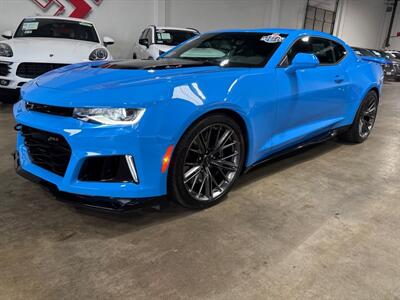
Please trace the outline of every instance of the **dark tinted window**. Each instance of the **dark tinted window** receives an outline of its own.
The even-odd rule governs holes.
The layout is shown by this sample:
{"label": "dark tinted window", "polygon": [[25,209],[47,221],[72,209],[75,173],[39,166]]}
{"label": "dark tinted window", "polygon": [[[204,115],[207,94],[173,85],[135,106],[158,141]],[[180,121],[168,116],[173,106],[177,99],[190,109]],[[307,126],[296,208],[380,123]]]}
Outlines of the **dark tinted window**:
{"label": "dark tinted window", "polygon": [[263,67],[281,44],[287,35],[270,33],[242,32],[225,32],[223,33],[214,33],[204,34],[171,52],[165,57],[170,58],[178,58],[182,59],[198,60],[220,65],[224,67]]}
{"label": "dark tinted window", "polygon": [[34,18],[30,19],[26,19],[21,23],[16,32],[15,37],[19,38],[24,37],[33,37],[54,38],[58,38],[80,40],[94,42],[99,42],[98,37],[92,24],[83,21],[81,22],[64,20],[52,19],[37,19]]}
{"label": "dark tinted window", "polygon": [[334,64],[344,57],[346,55],[346,51],[344,47],[337,43],[327,39],[322,38],[310,37],[304,37],[296,42],[288,52],[282,65],[290,65],[294,57],[299,53],[305,53],[312,54],[316,55],[319,60],[320,64]]}
{"label": "dark tinted window", "polygon": [[163,29],[157,29],[156,32],[155,40],[157,44],[161,44],[170,46],[174,46],[178,45],[191,38],[198,34],[192,31],[177,30]]}
{"label": "dark tinted window", "polygon": [[147,29],[145,29],[141,34],[140,39],[142,39],[146,38]]}
{"label": "dark tinted window", "polygon": [[374,56],[374,54],[370,51],[366,49],[360,48],[353,48],[353,49],[357,55],[362,56]]}
{"label": "dark tinted window", "polygon": [[335,58],[335,62],[339,61],[347,54],[346,50],[343,46],[338,43],[331,41],[334,50]]}

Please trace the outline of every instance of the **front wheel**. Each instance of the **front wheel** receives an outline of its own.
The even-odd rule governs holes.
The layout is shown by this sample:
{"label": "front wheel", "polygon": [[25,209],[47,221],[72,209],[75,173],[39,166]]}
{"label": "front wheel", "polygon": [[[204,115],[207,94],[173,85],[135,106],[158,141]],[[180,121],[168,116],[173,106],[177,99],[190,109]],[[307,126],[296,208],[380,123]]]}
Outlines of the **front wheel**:
{"label": "front wheel", "polygon": [[203,119],[191,126],[178,144],[174,152],[174,156],[170,166],[168,182],[168,188],[170,196],[179,203],[187,208],[197,209],[209,207],[221,201],[228,192],[239,175],[243,167],[245,155],[245,145],[243,135],[240,126],[231,118],[225,115],[217,114]]}
{"label": "front wheel", "polygon": [[377,114],[378,106],[378,94],[374,91],[370,91],[366,96],[362,102],[357,113],[352,125],[351,126],[348,131],[344,132],[340,137],[342,139],[349,142],[358,143],[362,143],[367,139],[371,132],[374,126]]}

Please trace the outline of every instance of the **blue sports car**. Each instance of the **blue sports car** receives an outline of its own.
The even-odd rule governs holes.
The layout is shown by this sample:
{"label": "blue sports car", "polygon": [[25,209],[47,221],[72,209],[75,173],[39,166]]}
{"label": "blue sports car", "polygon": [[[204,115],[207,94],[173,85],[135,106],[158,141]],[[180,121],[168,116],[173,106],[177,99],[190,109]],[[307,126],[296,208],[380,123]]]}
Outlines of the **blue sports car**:
{"label": "blue sports car", "polygon": [[336,135],[350,142],[361,143],[367,139],[374,125],[383,78],[382,70],[379,64],[362,60],[341,39],[319,32],[303,30],[267,29],[217,31],[200,35],[169,51],[157,60],[125,60],[109,62],[91,62],[67,66],[50,72],[31,81],[23,87],[20,100],[14,107],[17,135],[15,161],[17,170],[20,174],[49,186],[65,196],[74,195],[75,201],[98,201],[118,209],[168,196],[188,208],[205,208],[220,202],[229,191],[240,174],[258,163],[309,143],[315,143]]}

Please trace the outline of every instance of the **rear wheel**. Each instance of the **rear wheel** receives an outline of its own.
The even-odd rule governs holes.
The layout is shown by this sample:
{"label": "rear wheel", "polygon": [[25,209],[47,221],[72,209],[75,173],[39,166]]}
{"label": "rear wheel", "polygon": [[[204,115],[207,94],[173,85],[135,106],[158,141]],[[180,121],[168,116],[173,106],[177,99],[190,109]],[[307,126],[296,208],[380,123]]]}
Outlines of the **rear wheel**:
{"label": "rear wheel", "polygon": [[184,135],[174,151],[174,157],[171,163],[168,182],[169,188],[169,192],[173,199],[177,201],[185,207],[196,209],[209,207],[221,201],[228,192],[239,175],[242,169],[244,161],[245,148],[243,135],[240,127],[233,119],[225,115],[215,114],[201,120],[193,125]]}
{"label": "rear wheel", "polygon": [[137,56],[135,52],[133,55],[133,59],[137,59]]}
{"label": "rear wheel", "polygon": [[361,104],[356,116],[349,130],[342,134],[340,138],[346,141],[356,143],[362,143],[367,139],[371,132],[374,126],[376,118],[378,107],[378,94],[374,91],[370,91],[366,96]]}

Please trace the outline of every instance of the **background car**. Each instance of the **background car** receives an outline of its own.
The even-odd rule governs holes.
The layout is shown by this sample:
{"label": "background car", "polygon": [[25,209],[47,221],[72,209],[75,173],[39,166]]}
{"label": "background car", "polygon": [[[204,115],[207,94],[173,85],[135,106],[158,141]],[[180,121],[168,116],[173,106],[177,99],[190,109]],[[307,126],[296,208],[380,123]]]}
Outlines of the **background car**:
{"label": "background car", "polygon": [[94,197],[110,197],[109,201],[121,206],[167,196],[190,208],[204,208],[216,204],[227,194],[242,171],[283,152],[321,141],[337,135],[349,142],[361,143],[367,139],[374,125],[382,82],[382,71],[379,65],[360,60],[346,44],[331,35],[305,30],[259,29],[255,30],[221,31],[208,33],[181,45],[157,60],[128,60],[86,63],[52,71],[23,87],[22,100],[14,106],[18,135],[15,160],[18,172],[30,174],[50,183],[63,192]]}
{"label": "background car", "polygon": [[394,50],[386,50],[385,52],[394,56],[395,58],[400,60],[400,51]]}
{"label": "background car", "polygon": [[393,77],[394,68],[393,66],[393,62],[384,55],[381,54],[377,51],[372,49],[368,49],[356,47],[352,47],[353,51],[364,60],[374,62],[380,64],[384,73],[384,78],[385,80],[392,79]]}
{"label": "background car", "polygon": [[387,59],[391,62],[390,64],[390,68],[387,68],[385,74],[386,72],[385,76],[389,79],[392,79],[397,81],[400,80],[400,58],[399,58],[393,53],[388,52],[383,50],[373,50],[374,54],[375,53],[381,57],[383,57]]}
{"label": "background car", "polygon": [[17,95],[20,87],[30,80],[51,70],[67,65],[85,61],[104,60],[110,60],[111,56],[106,46],[114,43],[113,39],[104,36],[102,44],[93,23],[81,19],[54,17],[33,17],[31,18],[26,18],[22,21],[14,34],[10,31],[3,32],[2,36],[8,40],[0,41],[0,90],[5,98],[10,93]]}
{"label": "background car", "polygon": [[141,35],[138,42],[134,47],[133,54],[133,59],[157,59],[161,55],[174,47],[199,34],[198,30],[191,28],[163,27],[159,27],[152,25],[144,30]]}
{"label": "background car", "polygon": [[392,80],[399,80],[400,78],[400,61],[394,54],[388,53],[382,50],[370,49],[369,49],[376,57],[385,58],[388,62],[384,67],[385,79]]}

